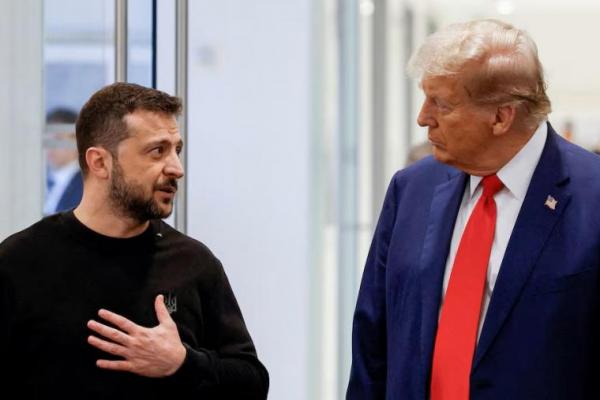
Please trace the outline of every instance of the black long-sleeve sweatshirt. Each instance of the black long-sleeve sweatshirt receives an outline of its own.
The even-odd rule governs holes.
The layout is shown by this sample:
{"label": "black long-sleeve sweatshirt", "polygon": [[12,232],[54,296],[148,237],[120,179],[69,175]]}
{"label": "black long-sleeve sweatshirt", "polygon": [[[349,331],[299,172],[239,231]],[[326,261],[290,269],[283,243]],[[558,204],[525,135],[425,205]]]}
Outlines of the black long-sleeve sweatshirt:
{"label": "black long-sleeve sweatshirt", "polygon": [[[268,373],[257,357],[255,349],[226,276],[220,263],[204,245],[180,233],[161,221],[151,221],[149,228],[142,235],[125,239],[111,238],[94,232],[78,221],[72,212],[51,216],[8,238],[0,246],[0,378],[3,392],[16,393],[18,398],[79,399],[266,399],[268,387]],[[87,344],[87,338],[92,332],[85,326],[89,319],[98,319],[97,313],[100,307],[118,313],[140,325],[150,327],[158,324],[154,308],[154,298],[162,293],[187,351],[185,362],[174,375],[164,378],[148,378],[125,372],[104,370],[95,365],[97,359],[115,358]]]}

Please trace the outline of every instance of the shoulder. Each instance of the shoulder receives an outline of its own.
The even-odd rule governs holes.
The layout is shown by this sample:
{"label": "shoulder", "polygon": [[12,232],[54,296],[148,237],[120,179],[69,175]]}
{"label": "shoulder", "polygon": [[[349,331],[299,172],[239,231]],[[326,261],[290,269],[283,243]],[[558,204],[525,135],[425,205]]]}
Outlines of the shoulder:
{"label": "shoulder", "polygon": [[59,216],[57,214],[46,217],[30,226],[7,237],[0,245],[0,257],[4,256],[12,252],[28,249],[41,245],[45,237],[52,234],[54,230],[59,224],[58,222]]}
{"label": "shoulder", "polygon": [[462,172],[438,161],[432,156],[428,156],[396,172],[391,181],[389,190],[393,190],[396,195],[407,192],[413,192],[417,195],[424,195],[431,190],[437,185]]}
{"label": "shoulder", "polygon": [[421,178],[434,178],[445,179],[450,174],[456,174],[460,172],[454,168],[440,162],[430,155],[416,162],[405,168],[398,171],[395,176],[397,179],[410,180]]}
{"label": "shoulder", "polygon": [[596,193],[600,193],[600,156],[566,140],[558,135],[556,138],[558,147],[561,153],[564,165],[565,165],[570,182],[575,188],[583,188],[587,194]]}
{"label": "shoulder", "polygon": [[589,175],[597,177],[600,176],[600,156],[577,145],[569,142],[564,139],[559,137],[560,144],[566,159],[567,165],[571,171],[569,172],[577,172],[577,174]]}
{"label": "shoulder", "polygon": [[162,234],[172,245],[178,246],[178,248],[187,252],[191,252],[198,256],[201,256],[207,258],[216,258],[212,252],[204,243],[181,232],[165,222],[161,220],[162,221],[157,221],[159,225],[159,229]]}
{"label": "shoulder", "polygon": [[185,259],[191,261],[190,265],[194,265],[198,268],[206,272],[209,270],[215,271],[219,273],[223,269],[220,261],[206,245],[200,241],[180,232],[162,220],[158,222],[158,229],[163,237],[163,246],[176,250],[178,259]]}
{"label": "shoulder", "polygon": [[25,229],[13,234],[5,239],[0,245],[0,268],[20,268],[32,261],[41,253],[45,243],[47,243],[49,238],[56,235],[58,224],[59,215],[52,215],[39,221]]}
{"label": "shoulder", "polygon": [[175,271],[178,267],[182,275],[192,279],[197,282],[199,288],[206,293],[212,293],[219,288],[228,287],[229,281],[224,267],[219,259],[204,243],[178,231],[163,221],[160,221],[160,227],[163,237],[162,246],[165,246],[165,250],[172,256],[170,265]]}

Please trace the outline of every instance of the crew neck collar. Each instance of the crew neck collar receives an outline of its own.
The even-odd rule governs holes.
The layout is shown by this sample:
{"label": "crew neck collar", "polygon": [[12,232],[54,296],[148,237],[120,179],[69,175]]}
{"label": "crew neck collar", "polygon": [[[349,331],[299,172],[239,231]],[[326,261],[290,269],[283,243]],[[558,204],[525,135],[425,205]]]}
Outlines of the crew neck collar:
{"label": "crew neck collar", "polygon": [[159,225],[156,220],[151,220],[146,230],[135,236],[126,238],[112,237],[96,232],[78,220],[72,210],[61,214],[61,218],[62,222],[76,238],[84,242],[92,245],[109,249],[133,247],[143,245],[147,245],[152,242],[156,236],[161,234]]}

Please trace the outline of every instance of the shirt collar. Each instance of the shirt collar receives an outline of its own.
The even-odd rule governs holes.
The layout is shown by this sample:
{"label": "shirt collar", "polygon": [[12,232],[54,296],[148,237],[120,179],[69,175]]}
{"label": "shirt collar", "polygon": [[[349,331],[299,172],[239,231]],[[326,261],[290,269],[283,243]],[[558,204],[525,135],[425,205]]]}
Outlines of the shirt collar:
{"label": "shirt collar", "polygon": [[[529,140],[513,158],[497,172],[497,175],[503,183],[506,189],[517,199],[523,200],[525,196],[534,171],[540,159],[546,140],[548,132],[547,122],[543,121]],[[483,177],[470,175],[470,195],[471,199]]]}

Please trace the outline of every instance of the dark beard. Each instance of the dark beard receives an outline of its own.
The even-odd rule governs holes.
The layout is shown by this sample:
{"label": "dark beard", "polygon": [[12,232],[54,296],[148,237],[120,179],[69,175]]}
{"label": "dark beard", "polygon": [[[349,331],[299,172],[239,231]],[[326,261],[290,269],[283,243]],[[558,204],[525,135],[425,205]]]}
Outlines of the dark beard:
{"label": "dark beard", "polygon": [[117,212],[125,217],[131,218],[141,223],[145,222],[152,219],[159,219],[166,218],[171,214],[172,210],[168,211],[161,210],[158,203],[153,196],[154,190],[158,190],[165,188],[177,189],[177,180],[172,178],[162,184],[158,184],[153,187],[153,191],[148,197],[144,193],[144,188],[139,184],[126,182],[123,171],[116,159],[113,165],[109,196],[113,206],[117,208]]}

